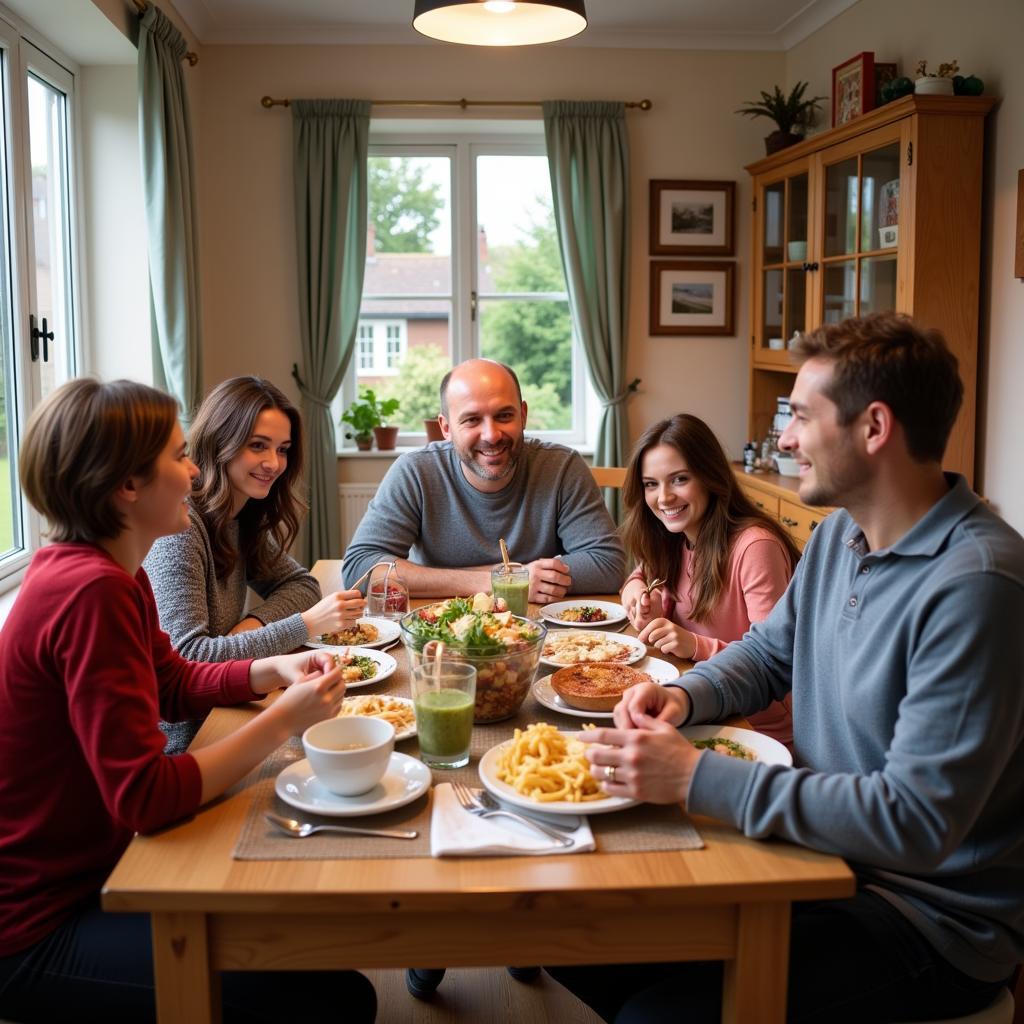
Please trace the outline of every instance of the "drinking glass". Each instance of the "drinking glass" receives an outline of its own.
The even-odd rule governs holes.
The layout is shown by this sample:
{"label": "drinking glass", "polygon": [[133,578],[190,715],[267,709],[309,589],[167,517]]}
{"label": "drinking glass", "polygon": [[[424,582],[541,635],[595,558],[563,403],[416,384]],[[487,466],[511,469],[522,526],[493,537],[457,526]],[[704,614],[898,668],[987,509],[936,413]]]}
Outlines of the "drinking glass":
{"label": "drinking glass", "polygon": [[496,565],[491,569],[491,592],[495,598],[500,597],[504,599],[509,610],[515,615],[526,617],[528,613],[529,590],[530,582],[529,568],[519,563],[510,562],[506,568],[504,563]]}
{"label": "drinking glass", "polygon": [[430,767],[444,769],[464,767],[469,761],[469,751],[473,725],[477,672],[475,667],[467,663],[432,659],[427,659],[411,669],[411,687],[421,760]]}
{"label": "drinking glass", "polygon": [[374,616],[396,621],[402,618],[409,610],[409,594],[408,587],[399,575],[393,562],[373,568],[367,586],[367,598],[366,611],[369,616]]}

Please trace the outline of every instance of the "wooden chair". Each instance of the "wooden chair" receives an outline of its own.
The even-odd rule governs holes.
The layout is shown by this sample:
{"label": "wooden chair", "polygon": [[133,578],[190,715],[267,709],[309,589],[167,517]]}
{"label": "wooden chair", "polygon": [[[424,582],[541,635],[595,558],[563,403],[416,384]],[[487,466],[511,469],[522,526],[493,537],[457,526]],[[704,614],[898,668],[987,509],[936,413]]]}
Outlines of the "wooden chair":
{"label": "wooden chair", "polygon": [[600,487],[622,488],[624,484],[626,476],[626,469],[622,467],[610,467],[592,466],[591,471],[596,483]]}

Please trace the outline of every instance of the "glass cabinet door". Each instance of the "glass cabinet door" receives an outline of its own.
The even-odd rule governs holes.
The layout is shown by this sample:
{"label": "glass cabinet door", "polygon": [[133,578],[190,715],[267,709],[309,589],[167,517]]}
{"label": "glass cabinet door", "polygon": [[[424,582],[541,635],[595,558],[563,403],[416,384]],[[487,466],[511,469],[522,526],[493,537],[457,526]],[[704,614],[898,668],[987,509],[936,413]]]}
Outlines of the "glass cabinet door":
{"label": "glass cabinet door", "polygon": [[806,327],[809,211],[808,200],[808,172],[804,170],[765,186],[761,194],[761,298],[756,337],[757,358],[771,362],[784,362],[788,339]]}
{"label": "glass cabinet door", "polygon": [[822,260],[820,277],[822,321],[826,323],[836,323],[847,317],[894,309],[896,305],[897,249],[899,240],[900,144],[893,142],[824,166],[824,211]]}

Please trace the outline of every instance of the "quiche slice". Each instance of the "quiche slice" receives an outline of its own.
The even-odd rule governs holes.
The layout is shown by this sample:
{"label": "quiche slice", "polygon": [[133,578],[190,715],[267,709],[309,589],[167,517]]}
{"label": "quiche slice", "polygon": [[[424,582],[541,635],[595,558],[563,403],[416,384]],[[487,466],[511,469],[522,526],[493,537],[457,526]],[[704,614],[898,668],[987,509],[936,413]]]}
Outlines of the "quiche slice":
{"label": "quiche slice", "polygon": [[551,676],[551,687],[565,703],[574,708],[591,711],[611,711],[619,701],[627,688],[641,682],[654,682],[650,675],[625,665],[607,662],[573,664],[558,670]]}

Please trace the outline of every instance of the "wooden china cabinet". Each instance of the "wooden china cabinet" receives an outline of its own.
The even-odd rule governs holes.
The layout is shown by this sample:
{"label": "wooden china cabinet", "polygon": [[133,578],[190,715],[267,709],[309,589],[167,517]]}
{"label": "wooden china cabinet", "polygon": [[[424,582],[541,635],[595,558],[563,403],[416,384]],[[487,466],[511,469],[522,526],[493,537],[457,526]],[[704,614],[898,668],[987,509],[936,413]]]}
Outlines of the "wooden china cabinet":
{"label": "wooden china cabinet", "polygon": [[[795,373],[786,347],[795,332],[871,312],[893,310],[909,313],[924,325],[940,328],[958,359],[966,395],[947,450],[946,467],[964,474],[973,485],[980,263],[983,137],[984,118],[996,102],[992,97],[926,96],[911,95],[752,164],[753,189],[751,365],[749,395],[749,430],[752,437],[763,438],[769,429],[779,396],[788,396]],[[771,475],[745,478],[753,486],[768,484],[791,490],[794,483]]]}

